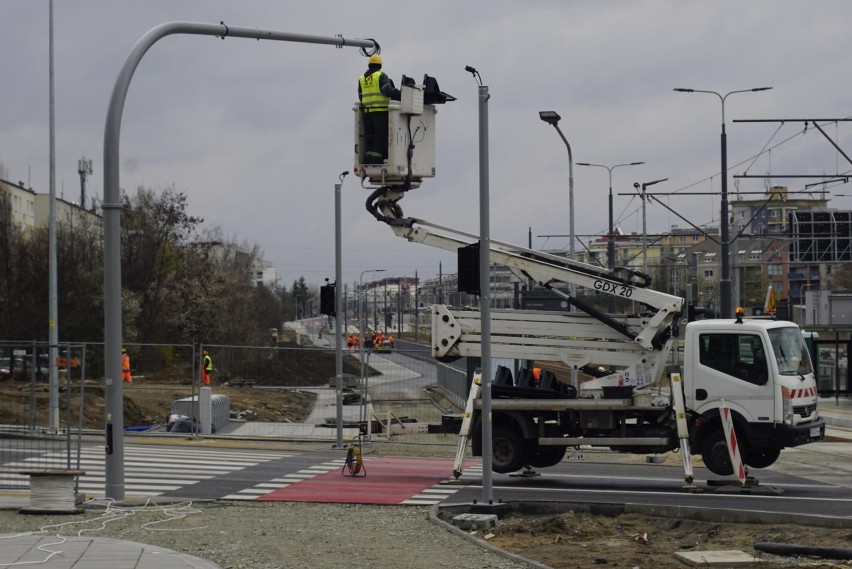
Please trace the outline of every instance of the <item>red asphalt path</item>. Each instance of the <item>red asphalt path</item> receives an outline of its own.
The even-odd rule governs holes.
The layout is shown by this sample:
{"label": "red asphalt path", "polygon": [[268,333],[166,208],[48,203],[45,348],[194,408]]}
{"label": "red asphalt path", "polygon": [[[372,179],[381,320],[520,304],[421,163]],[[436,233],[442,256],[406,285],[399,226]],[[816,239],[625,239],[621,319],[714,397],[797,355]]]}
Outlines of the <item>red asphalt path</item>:
{"label": "red asphalt path", "polygon": [[258,500],[277,501],[376,504],[398,504],[452,476],[453,461],[448,459],[397,457],[376,457],[363,460],[366,476],[358,476],[344,475],[340,469],[321,474],[273,491],[258,498]]}

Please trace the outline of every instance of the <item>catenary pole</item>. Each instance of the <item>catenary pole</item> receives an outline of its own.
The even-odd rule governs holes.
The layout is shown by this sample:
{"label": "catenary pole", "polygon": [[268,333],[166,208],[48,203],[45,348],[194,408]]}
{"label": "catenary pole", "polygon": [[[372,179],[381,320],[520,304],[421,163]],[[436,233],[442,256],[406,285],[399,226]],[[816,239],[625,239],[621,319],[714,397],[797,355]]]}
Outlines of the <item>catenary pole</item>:
{"label": "catenary pole", "polygon": [[731,264],[730,255],[729,223],[728,177],[727,154],[727,141],[725,117],[725,102],[730,95],[740,93],[766,91],[773,87],[758,87],[754,88],[730,91],[724,94],[716,91],[685,88],[674,88],[675,92],[712,94],[719,98],[721,105],[721,129],[720,142],[721,164],[721,198],[720,233],[721,249],[720,312],[721,318],[726,319],[731,318],[733,313],[730,271]]}

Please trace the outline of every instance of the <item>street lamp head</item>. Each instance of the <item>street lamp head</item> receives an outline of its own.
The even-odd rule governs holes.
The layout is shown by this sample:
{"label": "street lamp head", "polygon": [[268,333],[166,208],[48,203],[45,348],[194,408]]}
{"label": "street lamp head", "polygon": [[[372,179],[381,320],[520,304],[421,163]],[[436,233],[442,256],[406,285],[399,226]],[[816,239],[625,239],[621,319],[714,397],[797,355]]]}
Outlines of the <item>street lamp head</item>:
{"label": "street lamp head", "polygon": [[585,162],[577,162],[576,165],[581,166],[593,166],[593,164]]}
{"label": "street lamp head", "polygon": [[638,165],[642,165],[646,163],[643,161],[639,161],[641,162],[632,162],[628,164],[631,166]]}
{"label": "street lamp head", "polygon": [[560,115],[554,111],[540,111],[539,114],[541,120],[551,125],[556,126],[561,119]]}
{"label": "street lamp head", "polygon": [[774,87],[758,87],[760,88],[755,88],[751,90],[755,92],[762,91],[770,90]]}
{"label": "street lamp head", "polygon": [[674,88],[673,91],[678,92],[690,93],[694,92],[694,89],[684,88]]}
{"label": "street lamp head", "polygon": [[643,187],[651,186],[652,185],[663,182],[669,180],[667,179],[658,179],[653,181],[645,183],[642,184]]}

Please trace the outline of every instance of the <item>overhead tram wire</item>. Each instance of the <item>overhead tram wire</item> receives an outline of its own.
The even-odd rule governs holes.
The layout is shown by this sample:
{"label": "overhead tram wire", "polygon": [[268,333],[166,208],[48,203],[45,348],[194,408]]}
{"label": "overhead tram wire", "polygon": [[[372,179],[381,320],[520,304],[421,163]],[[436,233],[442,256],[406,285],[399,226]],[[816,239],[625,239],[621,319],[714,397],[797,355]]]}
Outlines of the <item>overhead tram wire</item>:
{"label": "overhead tram wire", "polygon": [[[781,127],[787,122],[783,122],[779,127],[772,135],[764,146],[761,151],[729,167],[728,170],[730,171],[749,162],[748,169],[752,167],[758,158],[764,154],[769,153],[794,139],[807,133],[807,127],[799,131],[780,141],[771,147],[767,148],[772,139],[776,137]],[[713,178],[720,176],[721,172],[709,176],[678,189],[667,192],[656,192],[647,194],[650,196],[670,196],[678,194],[685,195],[718,195],[717,191],[705,192],[687,192],[687,190],[708,181],[712,183]],[[801,190],[795,190],[791,193],[788,188],[788,195],[804,194],[813,193],[813,191]],[[754,192],[743,192],[739,191],[737,195],[752,194],[750,193],[765,195],[766,191]],[[841,178],[847,173],[852,174],[852,170],[837,175]],[[619,195],[629,195],[635,198],[635,194],[623,193]],[[838,121],[825,121],[825,124],[835,123]],[[713,217],[709,223],[713,223],[716,217]],[[697,225],[708,225],[706,223]],[[629,202],[625,209],[629,206]],[[638,208],[634,212],[638,212]]]}

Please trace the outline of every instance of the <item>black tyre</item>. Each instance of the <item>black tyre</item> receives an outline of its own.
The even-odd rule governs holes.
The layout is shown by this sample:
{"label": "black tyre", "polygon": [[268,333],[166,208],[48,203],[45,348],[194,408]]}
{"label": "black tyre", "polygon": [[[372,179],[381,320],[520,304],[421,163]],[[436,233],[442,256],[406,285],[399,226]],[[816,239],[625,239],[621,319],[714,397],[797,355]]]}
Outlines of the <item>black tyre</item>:
{"label": "black tyre", "polygon": [[748,466],[755,468],[767,468],[776,462],[780,455],[780,449],[766,448],[756,449],[752,448],[746,453],[745,462]]}
{"label": "black tyre", "polygon": [[717,428],[706,435],[701,447],[701,455],[705,465],[710,471],[719,476],[728,476],[733,474],[733,468],[725,439],[724,434],[721,428]]}
{"label": "black tyre", "polygon": [[527,453],[524,440],[520,433],[513,428],[501,425],[494,425],[492,431],[492,471],[499,473],[508,473],[516,471],[520,469],[527,464]]}
{"label": "black tyre", "polygon": [[528,462],[529,466],[540,468],[553,466],[562,461],[566,453],[567,447],[561,446],[540,446],[530,456]]}

